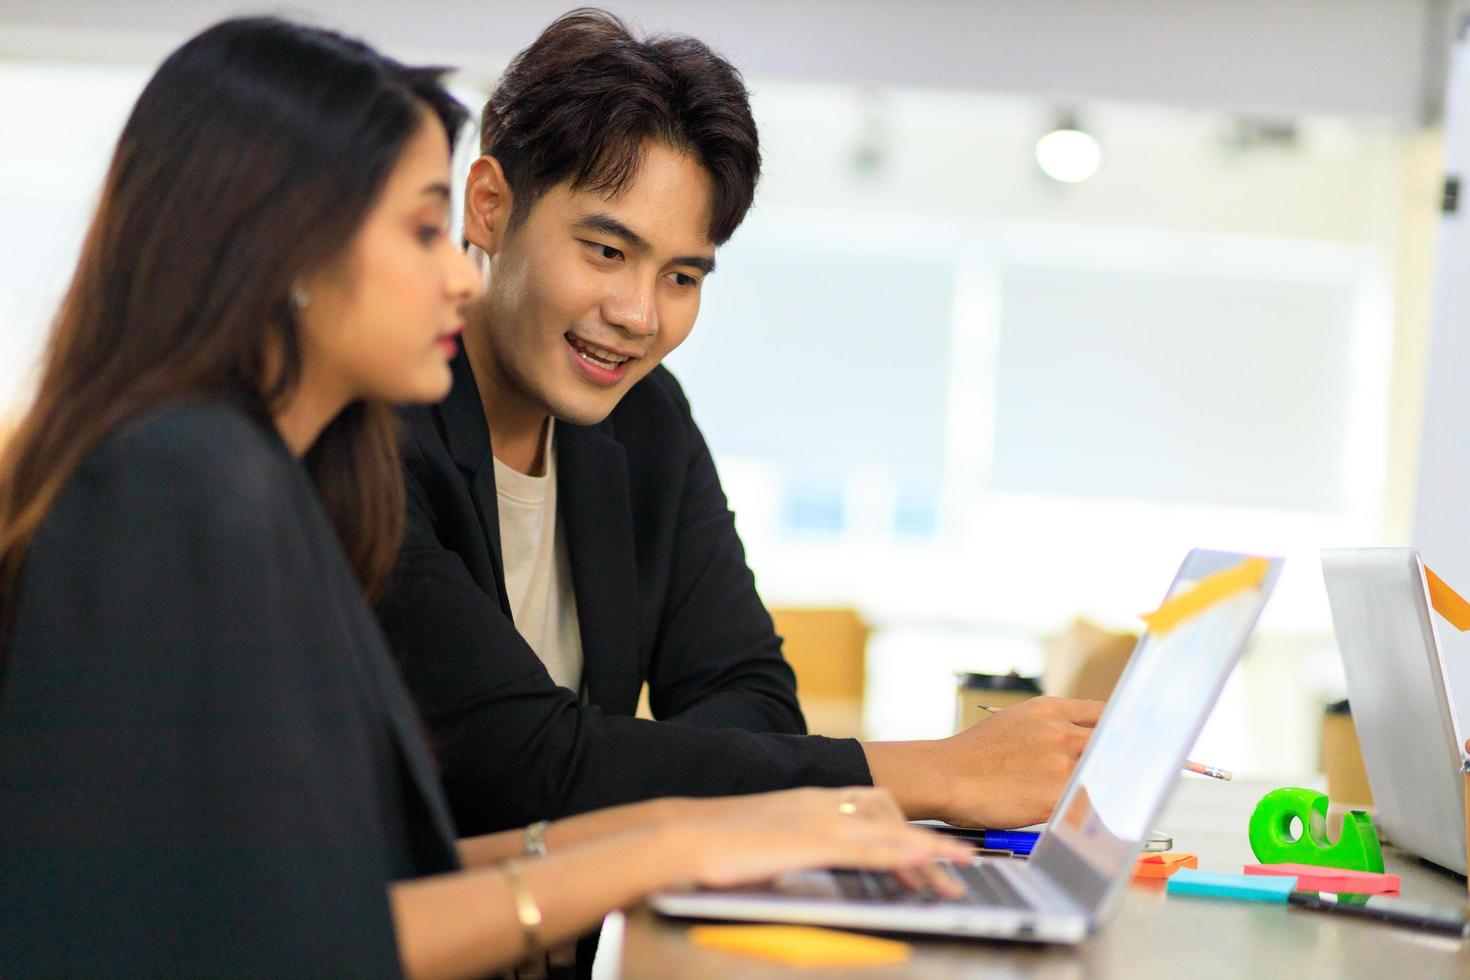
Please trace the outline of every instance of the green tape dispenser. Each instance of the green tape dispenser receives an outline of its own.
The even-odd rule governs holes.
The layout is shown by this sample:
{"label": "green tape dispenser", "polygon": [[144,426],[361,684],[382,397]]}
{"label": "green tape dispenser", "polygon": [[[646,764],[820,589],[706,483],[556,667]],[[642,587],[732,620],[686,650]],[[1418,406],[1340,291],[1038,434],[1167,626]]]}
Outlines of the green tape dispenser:
{"label": "green tape dispenser", "polygon": [[[1362,811],[1351,811],[1345,815],[1341,834],[1335,843],[1328,843],[1325,830],[1329,799],[1325,794],[1304,788],[1288,787],[1275,790],[1265,795],[1256,806],[1249,823],[1249,840],[1256,859],[1265,864],[1295,863],[1381,873],[1385,870],[1380,842],[1370,816]],[[1300,820],[1301,833],[1294,837],[1292,833],[1293,820]]]}

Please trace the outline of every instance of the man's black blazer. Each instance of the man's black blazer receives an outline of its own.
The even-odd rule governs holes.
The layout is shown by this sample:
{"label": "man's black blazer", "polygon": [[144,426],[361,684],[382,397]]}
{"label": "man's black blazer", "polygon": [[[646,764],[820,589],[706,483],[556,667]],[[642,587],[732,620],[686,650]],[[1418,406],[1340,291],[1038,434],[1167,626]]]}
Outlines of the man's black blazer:
{"label": "man's black blazer", "polygon": [[[377,611],[429,728],[460,833],[473,834],[659,796],[735,794],[796,786],[870,784],[864,753],[857,741],[805,736],[792,674],[757,591],[708,450],[674,376],[660,367],[633,388],[601,425],[556,425],[559,513],[567,536],[583,647],[586,702],[555,684],[513,625],[504,583],[490,438],[472,372],[463,353],[453,362],[454,386],[444,403],[403,411],[408,529],[398,565]],[[645,679],[657,722],[632,718]]]}

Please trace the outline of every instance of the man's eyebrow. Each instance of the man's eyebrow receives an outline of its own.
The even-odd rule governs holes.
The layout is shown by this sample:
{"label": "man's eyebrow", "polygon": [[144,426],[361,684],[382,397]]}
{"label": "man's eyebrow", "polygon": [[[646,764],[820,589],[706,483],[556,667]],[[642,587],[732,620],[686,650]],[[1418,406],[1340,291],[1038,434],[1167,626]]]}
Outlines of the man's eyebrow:
{"label": "man's eyebrow", "polygon": [[[600,232],[620,238],[638,251],[646,254],[652,251],[652,245],[643,237],[618,219],[608,214],[599,212],[581,216],[575,223],[577,227]],[[715,270],[715,259],[710,256],[681,256],[672,260],[670,264],[686,266],[697,269],[707,275]]]}
{"label": "man's eyebrow", "polygon": [[622,239],[640,252],[648,253],[652,251],[652,246],[646,239],[631,229],[618,219],[608,214],[599,212],[583,215],[575,222],[578,227],[611,235]]}
{"label": "man's eyebrow", "polygon": [[706,275],[713,273],[716,265],[714,258],[709,256],[682,256],[674,259],[671,264],[676,265],[681,265],[696,268]]}

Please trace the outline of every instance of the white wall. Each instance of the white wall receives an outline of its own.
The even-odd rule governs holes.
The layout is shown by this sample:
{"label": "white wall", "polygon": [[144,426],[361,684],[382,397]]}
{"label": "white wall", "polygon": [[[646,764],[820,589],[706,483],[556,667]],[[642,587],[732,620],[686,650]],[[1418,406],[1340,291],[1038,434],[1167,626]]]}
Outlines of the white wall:
{"label": "white wall", "polygon": [[76,255],[96,201],[116,137],[147,77],[148,69],[128,66],[57,64],[0,60],[0,419],[14,411],[29,389],[49,322],[76,263]]}
{"label": "white wall", "polygon": [[[1208,540],[1309,553],[1320,539],[1378,539],[1387,523],[1382,478],[1391,438],[1385,423],[1394,326],[1391,300],[1399,209],[1401,135],[1391,126],[1309,118],[1294,146],[1237,147],[1224,114],[1098,104],[1082,118],[1104,143],[1103,169],[1085,185],[1061,188],[1038,175],[1030,150],[1049,119],[1045,102],[991,96],[885,91],[876,98],[841,88],[783,86],[756,80],[756,106],[766,146],[767,172],[754,213],[709,283],[700,326],[671,361],[700,399],[717,453],[750,456],[754,444],[720,415],[726,403],[757,386],[795,418],[815,418],[822,402],[840,406],[865,397],[864,413],[889,411],[914,424],[913,406],[931,402],[919,363],[897,375],[913,347],[939,340],[937,385],[946,385],[958,329],[980,346],[963,354],[974,378],[958,378],[959,415],[945,406],[933,425],[958,425],[957,446],[938,449],[949,469],[963,468],[965,452],[976,466],[954,507],[997,548],[1042,521],[1060,535],[1091,535],[1098,546],[1068,561],[1071,586],[1048,613],[1009,594],[994,604],[1036,628],[1079,609],[1084,590],[1100,610],[1121,601],[1100,573],[1112,540],[1132,555]],[[1202,461],[1189,478],[1210,483],[1189,500],[1165,491],[1175,475],[1155,467],[1135,474],[1087,476],[1082,442],[1069,449],[1070,484],[1026,488],[1004,478],[1043,418],[994,429],[993,413],[1024,403],[1026,385],[1045,398],[1138,387],[1167,366],[1141,374],[1130,344],[1145,344],[1144,317],[1176,318],[1184,343],[1226,343],[1233,358],[1176,364],[1175,380],[1198,391],[1199,404],[1115,405],[1120,411],[1152,413],[1161,439],[1189,439],[1180,410],[1196,411],[1208,437],[1214,400],[1251,397],[1247,411],[1268,413],[1253,424],[1223,412],[1232,433],[1254,431],[1257,444],[1232,451],[1210,445],[1207,458],[1254,460],[1247,472],[1212,471]],[[888,336],[862,333],[833,378],[809,368],[806,384],[770,364],[832,342],[847,314],[793,321],[787,309],[804,302],[802,279],[750,281],[787,252],[846,257],[857,278],[798,265],[814,292],[900,297]],[[948,294],[934,310],[925,288],[1001,292],[1017,274],[1063,290],[1048,344],[1060,345],[1073,330],[1093,363],[1070,364],[1062,349],[1049,361],[1038,332],[983,307],[1004,297],[962,299],[978,326],[934,321],[959,308]],[[1273,611],[1278,626],[1321,633],[1329,622],[1318,574],[1293,562]],[[1274,472],[1268,446],[1312,419],[1337,454],[1289,487],[1273,486],[1292,474]],[[772,560],[762,584],[777,595],[812,595],[840,580]],[[1121,294],[1089,315],[1077,291],[1087,281],[1124,283],[1138,295]],[[842,412],[827,412],[824,429],[801,430],[819,459],[827,442],[849,440]],[[869,577],[864,599],[896,612],[905,606]],[[894,459],[909,467],[929,465],[917,434]],[[1107,466],[1147,458],[1142,446],[1117,445]],[[1132,536],[1138,520],[1176,529],[1146,542]],[[1207,283],[1222,293],[1199,296],[1211,308],[1192,311],[1188,292]],[[876,130],[879,163],[853,164]],[[1310,480],[1334,499],[1302,503]],[[953,602],[935,588],[913,610]],[[753,515],[748,528],[755,549],[768,536]],[[1132,490],[1106,493],[1100,484],[1121,477]],[[768,408],[755,404],[730,419],[757,418]],[[830,571],[862,575],[836,556]],[[1095,350],[1093,330],[1117,334]],[[938,286],[924,286],[925,270],[941,274]],[[1002,362],[1025,376],[998,377]],[[1231,317],[1250,318],[1232,336]],[[1024,333],[1001,337],[999,322]],[[857,427],[881,437],[877,421]]]}
{"label": "white wall", "polygon": [[[1323,113],[1421,121],[1431,112],[1442,86],[1441,52],[1447,39],[1446,0],[754,0],[691,3],[686,0],[608,0],[606,5],[647,28],[695,33],[725,51],[750,77],[866,85],[922,87],[1146,102],[1248,111],[1277,116]],[[241,12],[286,11],[347,28],[406,57],[431,57],[491,75],[553,17],[575,4],[570,0],[356,0],[298,0],[285,4],[215,0],[134,0],[106,5],[87,0],[7,0],[0,8],[0,54],[152,59],[211,21]]]}
{"label": "white wall", "polygon": [[[1049,101],[970,94],[803,86],[753,80],[768,166],[755,213],[723,254],[695,335],[672,358],[719,458],[763,593],[769,602],[851,601],[883,627],[871,648],[872,731],[888,738],[941,734],[948,724],[953,669],[1036,671],[1040,638],[1082,612],[1116,628],[1134,628],[1188,547],[1207,545],[1288,555],[1288,566],[1245,672],[1231,683],[1204,745],[1221,765],[1288,778],[1315,769],[1319,701],[1341,693],[1317,553],[1326,544],[1385,543],[1407,522],[1390,508],[1384,469],[1412,429],[1388,424],[1396,352],[1423,324],[1397,324],[1394,300],[1405,214],[1405,148],[1420,141],[1390,124],[1321,117],[1299,119],[1297,139],[1281,144],[1242,142],[1228,114],[1090,102],[1081,117],[1105,148],[1101,172],[1085,185],[1060,188],[1037,173],[1031,148],[1053,116]],[[816,467],[833,478],[832,456],[849,460],[837,475],[841,529],[804,536],[785,526],[792,475]],[[927,536],[896,529],[892,513],[940,457],[938,526]],[[1050,487],[1004,485],[1005,454],[1034,445],[1050,466]],[[1014,415],[1037,400],[1084,436],[1068,446]],[[1016,316],[1016,272],[1031,282],[1030,297],[1053,307],[1040,319]],[[1097,426],[1121,406],[1137,424]],[[1179,335],[1150,346],[1149,332],[1173,326]],[[1088,299],[1086,281],[1124,292]],[[1131,442],[1155,430],[1158,452]]]}
{"label": "white wall", "polygon": [[[648,25],[687,29],[721,44],[748,72],[768,167],[751,220],[725,253],[694,340],[674,360],[714,441],[766,598],[854,601],[889,630],[875,642],[873,719],[879,735],[930,734],[948,718],[950,668],[1035,669],[1038,636],[1080,610],[1119,627],[1153,603],[1184,548],[1202,543],[1292,553],[1253,674],[1233,681],[1223,707],[1239,757],[1209,756],[1241,770],[1303,771],[1313,766],[1311,700],[1333,684],[1321,583],[1310,558],[1319,545],[1384,541],[1396,521],[1382,480],[1386,459],[1406,455],[1402,432],[1386,424],[1390,367],[1416,334],[1392,318],[1404,209],[1405,122],[1421,115],[1438,3],[1379,2],[956,3],[616,4]],[[1115,269],[1330,284],[1352,313],[1337,327],[1317,307],[1275,308],[1256,328],[1288,329],[1293,316],[1312,316],[1317,344],[1337,341],[1329,406],[1344,419],[1336,501],[1300,509],[996,490],[989,484],[1006,273],[1016,267],[1057,271]],[[225,3],[116,5],[10,0],[0,7],[0,52],[26,56],[0,63],[0,403],[16,391],[63,282],[114,136],[154,60],[201,24],[241,8]],[[782,536],[770,464],[721,421],[722,382],[739,381],[794,421],[840,424],[860,407],[881,427],[886,396],[913,390],[929,376],[943,396],[911,399],[931,425],[893,457],[908,476],[939,459],[939,541],[903,537],[874,517],[896,502],[877,466],[843,479],[844,538],[795,542]],[[811,301],[792,277],[793,296],[751,295],[783,247],[817,277],[836,254],[851,316],[870,315],[860,341],[882,352],[885,322],[926,333],[907,376],[891,372],[865,394],[860,377],[817,411],[774,382],[772,358],[803,340],[830,341],[832,324],[814,316],[763,346],[740,345],[752,301]],[[485,80],[562,5],[431,2],[296,5],[384,44],[395,55],[472,64],[466,85]],[[1060,103],[1034,94],[1081,95],[1082,121],[1104,141],[1104,169],[1089,184],[1061,189],[1036,173],[1030,149]],[[1291,116],[1299,136],[1284,146],[1242,139],[1230,107]],[[1275,713],[1275,728],[1303,735],[1284,753],[1249,720],[1253,709]],[[1217,394],[1229,377],[1205,364],[1190,378]],[[45,63],[44,54],[99,56],[112,67]],[[923,288],[949,290],[933,304],[903,301]],[[472,28],[445,35],[441,23],[486,24],[483,43]],[[1173,108],[1108,102],[1108,95],[1174,104]],[[791,431],[820,450],[820,425]],[[1030,97],[957,91],[977,85]],[[971,363],[976,383],[954,383]],[[811,378],[819,408],[825,379]]]}

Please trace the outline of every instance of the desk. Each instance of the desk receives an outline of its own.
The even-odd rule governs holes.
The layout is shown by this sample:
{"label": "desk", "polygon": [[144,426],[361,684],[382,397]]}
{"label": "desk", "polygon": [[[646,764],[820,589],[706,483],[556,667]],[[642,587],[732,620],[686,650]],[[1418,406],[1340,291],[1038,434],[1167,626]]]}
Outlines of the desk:
{"label": "desk", "polygon": [[[778,977],[951,978],[986,976],[1064,980],[1118,977],[1205,980],[1220,977],[1470,977],[1470,944],[1370,922],[1351,921],[1284,907],[1165,896],[1162,882],[1134,882],[1113,918],[1099,933],[1077,948],[1043,947],[980,941],[913,940],[914,956],[902,966],[853,970],[794,970],[696,947],[686,940],[686,922],[665,919],[644,908],[628,912],[623,937],[622,976],[625,980],[680,977],[774,978]],[[1202,870],[1238,872],[1253,860],[1245,832],[1254,803],[1275,785],[1242,781],[1227,783],[1185,776],[1158,827],[1174,837],[1174,850],[1198,853]],[[1386,846],[1387,870],[1402,876],[1402,897],[1442,904],[1465,904],[1467,896],[1465,880]]]}

